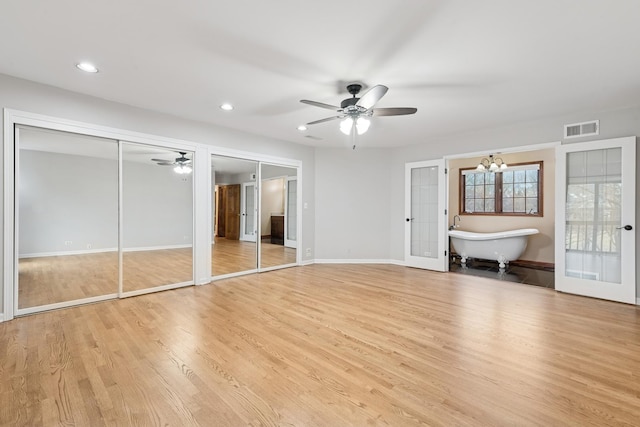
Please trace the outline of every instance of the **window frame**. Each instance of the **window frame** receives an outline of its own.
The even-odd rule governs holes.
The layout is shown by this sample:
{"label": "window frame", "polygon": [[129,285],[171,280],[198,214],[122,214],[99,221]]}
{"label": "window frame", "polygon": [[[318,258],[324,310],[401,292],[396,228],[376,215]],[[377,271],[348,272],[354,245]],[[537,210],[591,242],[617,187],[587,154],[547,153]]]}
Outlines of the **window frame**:
{"label": "window frame", "polygon": [[459,215],[482,216],[489,216],[544,217],[544,196],[543,192],[544,184],[543,161],[535,161],[531,162],[511,163],[510,166],[517,166],[538,165],[538,212],[530,214],[526,212],[502,212],[502,196],[503,190],[502,171],[494,172],[495,176],[495,190],[494,194],[495,200],[495,212],[467,212],[465,209],[465,194],[466,190],[464,172],[467,171],[472,171],[476,169],[475,167],[459,168],[459,204],[458,209]]}

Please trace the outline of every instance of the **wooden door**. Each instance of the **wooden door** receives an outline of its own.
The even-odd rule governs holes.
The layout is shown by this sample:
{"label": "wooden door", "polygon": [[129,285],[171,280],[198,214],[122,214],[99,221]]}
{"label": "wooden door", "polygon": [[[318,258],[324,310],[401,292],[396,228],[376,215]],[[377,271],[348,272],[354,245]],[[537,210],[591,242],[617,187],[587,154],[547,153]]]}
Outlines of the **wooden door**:
{"label": "wooden door", "polygon": [[225,232],[226,239],[239,240],[240,234],[241,194],[240,196],[241,188],[240,183],[239,184],[226,186],[226,198],[225,203],[226,207]]}
{"label": "wooden door", "polygon": [[225,237],[226,225],[226,186],[218,186],[217,199],[217,210],[218,214],[217,221],[217,237]]}

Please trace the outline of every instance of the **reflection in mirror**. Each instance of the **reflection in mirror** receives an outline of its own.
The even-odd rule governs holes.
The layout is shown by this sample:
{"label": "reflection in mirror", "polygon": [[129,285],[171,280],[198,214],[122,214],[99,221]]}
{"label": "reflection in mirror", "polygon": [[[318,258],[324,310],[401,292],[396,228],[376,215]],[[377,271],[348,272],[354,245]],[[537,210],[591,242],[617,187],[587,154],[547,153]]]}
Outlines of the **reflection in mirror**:
{"label": "reflection in mirror", "polygon": [[261,171],[262,186],[261,195],[261,258],[260,267],[265,268],[295,264],[296,260],[297,234],[297,168],[286,167],[266,164],[261,164]]}
{"label": "reflection in mirror", "polygon": [[18,156],[16,192],[18,231],[17,238],[18,270],[18,309],[22,309],[99,297],[116,297],[118,290],[118,141],[51,130],[19,126],[16,132],[16,152]]}
{"label": "reflection in mirror", "polygon": [[175,287],[193,284],[193,175],[192,170],[193,152],[178,151],[130,143],[122,143],[122,177],[123,229],[122,233],[123,263],[123,292],[141,293],[160,286]]}
{"label": "reflection in mirror", "polygon": [[217,276],[248,271],[257,269],[257,191],[256,184],[257,162],[213,155],[211,160],[212,170],[213,235],[212,240],[212,276]]}

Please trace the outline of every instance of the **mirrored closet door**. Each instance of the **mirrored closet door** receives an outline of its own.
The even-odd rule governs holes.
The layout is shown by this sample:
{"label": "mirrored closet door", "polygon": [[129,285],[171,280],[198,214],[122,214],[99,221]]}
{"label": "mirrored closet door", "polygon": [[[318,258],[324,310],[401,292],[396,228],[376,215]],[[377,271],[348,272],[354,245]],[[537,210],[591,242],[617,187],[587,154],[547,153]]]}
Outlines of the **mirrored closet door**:
{"label": "mirrored closet door", "polygon": [[212,199],[212,228],[213,232],[212,241],[212,277],[216,277],[257,270],[258,195],[256,183],[257,169],[257,162],[229,157],[213,155],[211,159]]}
{"label": "mirrored closet door", "polygon": [[261,228],[260,251],[260,268],[265,269],[283,266],[295,265],[297,261],[297,193],[297,168],[262,163],[261,168],[261,205],[260,214]]}
{"label": "mirrored closet door", "polygon": [[127,296],[193,284],[193,152],[181,151],[123,142],[122,149],[122,286],[123,295]]}
{"label": "mirrored closet door", "polygon": [[60,307],[71,302],[82,303],[117,297],[118,288],[118,141],[46,129],[19,126],[15,129],[16,157],[16,262],[17,266],[16,305],[18,314]]}

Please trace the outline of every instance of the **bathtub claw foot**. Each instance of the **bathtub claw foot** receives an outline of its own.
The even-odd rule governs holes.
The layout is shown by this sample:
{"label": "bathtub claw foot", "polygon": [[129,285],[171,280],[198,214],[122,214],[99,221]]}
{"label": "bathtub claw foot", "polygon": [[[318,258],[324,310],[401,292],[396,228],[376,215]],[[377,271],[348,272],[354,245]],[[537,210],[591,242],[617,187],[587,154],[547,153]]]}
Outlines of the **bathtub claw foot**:
{"label": "bathtub claw foot", "polygon": [[504,270],[506,267],[506,265],[508,262],[503,256],[499,256],[497,260],[499,264],[499,268],[502,270]]}
{"label": "bathtub claw foot", "polygon": [[461,255],[461,259],[460,260],[461,264],[467,265],[466,264],[467,260],[467,256],[465,255]]}

